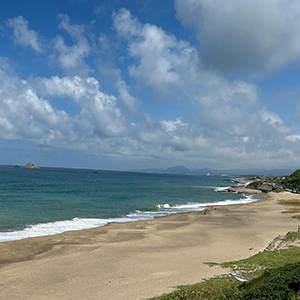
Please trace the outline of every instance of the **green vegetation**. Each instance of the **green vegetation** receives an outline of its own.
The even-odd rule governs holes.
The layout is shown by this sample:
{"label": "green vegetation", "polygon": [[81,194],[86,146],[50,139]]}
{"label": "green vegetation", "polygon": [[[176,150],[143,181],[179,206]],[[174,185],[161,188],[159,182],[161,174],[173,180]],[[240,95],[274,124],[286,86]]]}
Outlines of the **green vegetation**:
{"label": "green vegetation", "polygon": [[292,217],[292,218],[300,220],[300,201],[299,199],[292,199],[288,200],[279,200],[278,203],[282,205],[293,206],[286,210],[281,213],[295,214]]}
{"label": "green vegetation", "polygon": [[248,179],[253,181],[248,185],[248,187],[261,190],[264,192],[271,192],[269,191],[279,192],[285,190],[285,189],[295,191],[300,191],[300,169],[293,173],[289,176],[283,177],[276,177],[264,176],[252,178],[248,178]]}
{"label": "green vegetation", "polygon": [[197,300],[202,299],[206,300],[215,299],[223,299],[219,297],[224,294],[229,289],[233,289],[237,288],[241,283],[237,281],[231,276],[225,276],[227,277],[222,277],[209,279],[201,283],[193,285],[179,287],[179,289],[169,294],[164,295],[151,300]]}
{"label": "green vegetation", "polygon": [[299,206],[300,206],[300,199],[291,199],[289,200],[279,200],[278,203],[284,205]]}
{"label": "green vegetation", "polygon": [[293,246],[287,249],[274,251],[268,251],[257,254],[247,259],[242,260],[238,261],[234,261],[221,264],[222,267],[226,268],[230,268],[236,273],[238,273],[249,278],[254,278],[261,275],[265,269],[272,268],[276,268],[281,267],[291,262],[295,262],[300,263],[300,247]]}
{"label": "green vegetation", "polygon": [[249,186],[251,186],[251,187],[256,189],[260,186],[260,182],[258,181],[254,181],[250,183]]}
{"label": "green vegetation", "polygon": [[281,184],[284,188],[293,189],[300,189],[300,170],[297,170],[289,176],[284,179],[281,183]]}
{"label": "green vegetation", "polygon": [[292,207],[294,208],[291,208],[287,210],[282,212],[283,213],[293,214],[300,213],[300,208],[296,207]]}
{"label": "green vegetation", "polygon": [[267,270],[260,276],[248,282],[242,284],[235,288],[232,288],[226,291],[221,299],[265,299],[295,299],[295,298],[300,290],[300,263],[295,263],[293,264],[288,264],[282,267],[274,269]]}
{"label": "green vegetation", "polygon": [[[263,252],[246,259],[219,264],[225,268],[229,268],[234,272],[251,279],[249,282],[242,283],[238,281],[231,275],[226,275],[208,279],[198,284],[186,286],[182,286],[172,293],[151,299],[154,300],[178,300],[223,299],[294,299],[295,295],[299,294],[300,286],[300,247],[293,246],[283,250],[269,251]],[[292,242],[300,238],[299,232],[289,232],[284,239],[288,242]],[[206,263],[213,266],[217,263]]]}
{"label": "green vegetation", "polygon": [[300,239],[300,233],[296,232],[289,232],[286,236],[286,241],[289,242],[293,242]]}
{"label": "green vegetation", "polygon": [[248,186],[250,188],[258,189],[264,192],[278,191],[276,192],[278,192],[282,190],[282,187],[280,186],[281,180],[281,178],[267,177],[263,177],[265,178],[259,178],[251,182]]}

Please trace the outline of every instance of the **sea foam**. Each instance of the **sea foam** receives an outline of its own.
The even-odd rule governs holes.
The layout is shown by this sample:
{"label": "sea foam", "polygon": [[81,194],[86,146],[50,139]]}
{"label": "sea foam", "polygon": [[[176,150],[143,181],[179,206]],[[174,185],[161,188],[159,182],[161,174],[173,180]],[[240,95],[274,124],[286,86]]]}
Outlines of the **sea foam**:
{"label": "sea foam", "polygon": [[25,239],[25,238],[43,236],[53,235],[68,231],[73,231],[104,226],[110,223],[123,223],[136,220],[137,219],[128,218],[124,217],[124,218],[99,219],[95,218],[74,218],[71,220],[58,221],[54,222],[42,223],[33,225],[29,225],[24,228],[25,229],[13,231],[0,232],[0,242],[16,240]]}
{"label": "sea foam", "polygon": [[143,211],[137,210],[134,212],[130,213],[123,217],[117,218],[109,218],[105,219],[97,218],[73,218],[72,220],[68,220],[44,223],[26,226],[24,229],[20,230],[0,232],[0,242],[10,241],[23,239],[33,237],[55,235],[63,232],[79,230],[104,226],[113,223],[123,223],[141,220],[150,220],[159,217],[192,211],[201,211],[208,206],[220,206],[238,204],[245,204],[259,200],[251,195],[242,195],[245,197],[237,200],[226,200],[217,202],[197,203],[189,203],[178,205],[172,205],[168,203],[157,205],[157,210],[151,211]]}

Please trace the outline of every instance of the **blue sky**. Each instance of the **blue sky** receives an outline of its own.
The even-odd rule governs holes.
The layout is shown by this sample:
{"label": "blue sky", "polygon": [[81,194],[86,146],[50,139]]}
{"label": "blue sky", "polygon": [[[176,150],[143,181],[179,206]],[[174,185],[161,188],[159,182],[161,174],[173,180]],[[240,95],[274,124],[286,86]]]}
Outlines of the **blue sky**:
{"label": "blue sky", "polygon": [[295,0],[209,1],[203,0],[126,0],[104,0],[26,1],[12,0],[1,6],[0,18],[0,164],[24,164],[30,161],[42,166],[72,167],[123,170],[184,165],[190,168],[244,168],[253,167],[276,168],[298,168],[300,164],[300,88],[299,84],[300,40],[300,2]]}

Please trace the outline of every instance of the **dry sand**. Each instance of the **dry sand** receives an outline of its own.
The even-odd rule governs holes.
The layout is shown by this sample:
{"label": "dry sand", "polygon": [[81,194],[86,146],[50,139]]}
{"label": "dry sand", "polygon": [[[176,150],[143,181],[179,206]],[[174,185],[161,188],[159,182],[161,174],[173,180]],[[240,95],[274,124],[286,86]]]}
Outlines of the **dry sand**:
{"label": "dry sand", "polygon": [[176,285],[197,283],[200,279],[227,272],[219,267],[210,267],[203,262],[221,262],[246,258],[264,249],[271,240],[279,234],[283,235],[290,230],[296,230],[299,221],[292,219],[289,215],[280,213],[285,209],[276,202],[280,199],[300,198],[300,195],[285,193],[269,193],[264,200],[249,204],[220,207],[204,216],[203,211],[170,216],[148,221],[141,221],[123,224],[112,224],[105,227],[65,233],[53,236],[33,238],[17,241],[0,243],[0,299],[10,300],[25,299],[36,300],[69,299],[126,300],[144,299],[171,291]]}

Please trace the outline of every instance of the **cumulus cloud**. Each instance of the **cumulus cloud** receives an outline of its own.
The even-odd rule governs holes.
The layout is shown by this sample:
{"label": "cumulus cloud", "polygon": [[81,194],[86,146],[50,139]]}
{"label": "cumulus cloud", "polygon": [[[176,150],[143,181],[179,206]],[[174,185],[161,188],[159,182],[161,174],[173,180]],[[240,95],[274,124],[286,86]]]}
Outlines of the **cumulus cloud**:
{"label": "cumulus cloud", "polygon": [[10,27],[13,31],[14,41],[16,44],[31,48],[37,52],[41,53],[42,51],[41,44],[39,40],[39,36],[37,32],[31,29],[29,29],[29,22],[21,16],[16,17],[8,19],[6,23],[8,27]]}
{"label": "cumulus cloud", "polygon": [[129,68],[129,74],[137,80],[142,86],[149,87],[162,97],[175,100],[191,101],[194,108],[194,113],[189,115],[189,122],[185,122],[181,119],[160,121],[159,123],[151,122],[146,122],[147,126],[139,126],[139,140],[145,144],[149,144],[148,151],[156,144],[160,155],[175,157],[179,160],[189,157],[196,162],[198,157],[210,164],[223,159],[229,164],[234,165],[237,159],[247,161],[249,158],[259,156],[265,164],[272,159],[278,158],[292,159],[295,155],[296,146],[299,142],[290,143],[290,151],[283,151],[285,155],[281,153],[289,135],[293,132],[285,126],[279,116],[265,109],[259,109],[257,86],[237,79],[233,81],[224,78],[217,73],[203,67],[198,51],[187,42],[178,39],[157,26],[148,24],[141,24],[128,10],[122,9],[114,17],[114,26],[120,37],[127,42],[128,54],[134,59]]}
{"label": "cumulus cloud", "polygon": [[70,24],[70,16],[61,14],[58,16],[61,20],[59,28],[66,31],[70,35],[74,42],[74,45],[67,45],[63,37],[59,36],[56,37],[54,43],[54,48],[57,53],[57,58],[59,62],[61,67],[66,73],[71,74],[77,73],[86,74],[90,71],[84,60],[91,52],[91,47],[87,37],[85,35],[85,29],[83,25]]}
{"label": "cumulus cloud", "polygon": [[126,123],[122,115],[120,110],[116,105],[117,99],[113,96],[107,95],[100,91],[100,84],[94,77],[83,78],[78,76],[61,78],[57,76],[55,76],[48,79],[46,78],[41,78],[36,81],[40,92],[46,95],[61,97],[67,97],[74,100],[81,108],[80,117],[83,117],[87,120],[91,119],[94,124],[94,133],[103,136],[116,136],[126,131]]}
{"label": "cumulus cloud", "polygon": [[172,35],[168,34],[162,29],[154,25],[148,24],[142,25],[127,9],[121,9],[118,13],[114,15],[114,26],[119,35],[128,41],[128,50],[131,57],[139,63],[129,66],[129,74],[144,85],[155,89],[160,95],[164,96],[175,88],[178,94],[182,94],[182,77],[186,76],[186,82],[193,84],[192,78],[197,73],[196,69],[200,63],[197,51],[185,41],[179,41]]}
{"label": "cumulus cloud", "polygon": [[[7,59],[0,57],[0,139],[11,140],[28,140],[44,146],[62,147],[85,151],[89,149],[92,153],[96,153],[101,150],[104,154],[112,152],[112,147],[116,147],[115,154],[121,151],[121,141],[126,135],[127,126],[119,108],[116,106],[117,99],[113,96],[107,95],[100,91],[100,87],[98,81],[93,78],[82,78],[78,76],[70,77],[33,78],[26,80],[19,78],[12,70]],[[80,113],[73,115],[69,115],[66,111],[54,108],[49,99],[55,97],[63,101],[66,97],[80,107]]]}
{"label": "cumulus cloud", "polygon": [[[11,139],[30,140],[40,145],[66,148],[120,160],[132,160],[159,165],[186,164],[190,167],[214,166],[219,167],[232,167],[256,165],[270,166],[275,163],[282,166],[299,162],[299,152],[300,140],[297,134],[284,124],[279,115],[262,107],[257,88],[254,84],[240,80],[225,79],[220,73],[206,67],[207,59],[194,47],[189,42],[180,40],[173,35],[152,24],[143,24],[126,9],[122,9],[113,15],[113,26],[120,40],[118,54],[122,52],[122,67],[116,64],[105,63],[105,57],[100,58],[101,75],[105,74],[112,79],[117,95],[108,95],[100,85],[100,77],[87,63],[86,58],[93,53],[87,30],[84,26],[71,24],[69,16],[61,15],[59,27],[72,37],[74,44],[69,46],[61,35],[57,37],[54,44],[58,61],[66,75],[60,76],[20,78],[11,68],[8,59],[0,58],[0,139]],[[146,99],[139,99],[139,89],[153,92],[146,101],[163,100],[155,104],[165,110],[170,102],[190,110],[176,116],[155,118],[142,110],[137,104]],[[76,107],[76,113],[57,108],[68,106],[56,104],[68,100]],[[100,35],[103,50],[110,53],[108,37]],[[197,8],[199,1],[194,0],[195,8],[190,6],[191,20],[198,21],[193,13]],[[134,98],[130,93],[132,81],[138,84]],[[124,76],[124,67],[128,63],[128,74],[131,78]],[[102,52],[97,48],[97,55]],[[93,70],[93,76],[88,75]]]}
{"label": "cumulus cloud", "polygon": [[256,76],[261,76],[282,69],[290,63],[300,58],[300,33],[298,29],[300,25],[300,2],[293,0],[276,0],[272,1],[266,0],[245,1],[233,0],[225,1],[219,0],[215,1],[197,0],[175,0],[175,6],[177,18],[184,24],[195,28],[201,49],[201,56],[204,63],[215,68],[225,71],[241,73],[245,75]]}
{"label": "cumulus cloud", "polygon": [[[48,101],[38,96],[34,89],[25,81],[12,74],[14,72],[9,72],[7,62],[4,58],[0,58],[0,86],[0,135],[2,139],[7,139],[11,140],[16,139],[32,140],[36,142],[44,142],[49,141],[52,139],[61,140],[62,136],[61,130],[62,126],[68,131],[69,125],[69,119],[67,113],[53,108]],[[6,64],[5,68],[1,67]]]}
{"label": "cumulus cloud", "polygon": [[128,42],[128,52],[131,57],[134,58],[136,63],[129,66],[129,74],[137,80],[142,86],[150,87],[158,93],[155,94],[163,98],[170,96],[174,99],[207,102],[232,102],[230,103],[249,106],[255,103],[257,99],[257,93],[255,85],[236,80],[232,82],[223,78],[216,73],[203,68],[198,51],[187,42],[178,39],[157,26],[148,24],[141,24],[127,9],[121,9],[118,13],[114,15],[114,26],[119,35]]}

